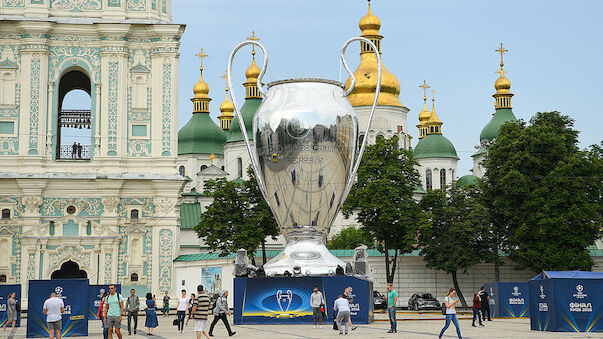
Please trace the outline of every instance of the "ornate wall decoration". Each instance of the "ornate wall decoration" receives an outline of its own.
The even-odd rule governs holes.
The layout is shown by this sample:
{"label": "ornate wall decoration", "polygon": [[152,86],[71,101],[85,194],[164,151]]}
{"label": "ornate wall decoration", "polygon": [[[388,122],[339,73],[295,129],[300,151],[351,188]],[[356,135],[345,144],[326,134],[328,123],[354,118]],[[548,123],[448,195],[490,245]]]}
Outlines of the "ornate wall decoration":
{"label": "ornate wall decoration", "polygon": [[127,9],[130,11],[145,11],[146,9],[146,0],[127,0]]}
{"label": "ornate wall decoration", "polygon": [[138,139],[128,140],[128,156],[135,157],[147,157],[151,155],[151,140]]}
{"label": "ornate wall decoration", "polygon": [[30,123],[29,134],[30,132],[29,141],[29,154],[38,154],[38,131],[39,123],[40,101],[40,64],[41,60],[39,55],[33,55],[31,61],[30,90]]}
{"label": "ornate wall decoration", "polygon": [[16,109],[12,108],[0,108],[0,117],[17,117],[19,116],[19,112]]}
{"label": "ornate wall decoration", "polygon": [[129,211],[125,208],[129,205],[142,205],[141,211],[143,217],[152,217],[155,213],[155,206],[153,198],[121,198],[118,206],[117,207],[118,215],[126,217]]}
{"label": "ornate wall decoration", "polygon": [[128,240],[127,233],[121,232],[121,226],[120,228],[120,233],[122,233],[122,238],[121,238],[118,246],[117,269],[117,281],[121,281],[125,277],[127,268],[127,264],[125,260],[125,256],[127,253],[127,247]]}
{"label": "ornate wall decoration", "polygon": [[159,215],[165,215],[169,212],[175,207],[177,203],[177,199],[167,198],[159,198],[155,200],[156,209],[156,213]]}
{"label": "ornate wall decoration", "polygon": [[[100,63],[100,49],[91,47],[49,47],[49,65],[48,69],[49,73],[49,81],[57,81],[64,64],[70,62],[71,64],[80,66],[88,71],[93,79],[98,82],[95,76]],[[78,39],[76,36],[73,36],[74,41]]]}
{"label": "ornate wall decoration", "polygon": [[[128,118],[129,120],[142,121],[146,121],[150,120],[150,112],[148,111],[142,111],[144,112],[138,111],[132,111],[128,112]],[[150,93],[150,88],[149,91]]]}
{"label": "ornate wall decoration", "polygon": [[24,0],[4,0],[3,2],[3,6],[6,7],[24,7]]}
{"label": "ornate wall decoration", "polygon": [[30,213],[34,213],[39,212],[39,207],[42,203],[42,198],[38,196],[31,196],[23,198],[23,203],[25,207],[25,210]]}
{"label": "ornate wall decoration", "polygon": [[0,153],[2,153],[2,155],[14,155],[18,154],[18,138],[16,137],[0,137]]}
{"label": "ornate wall decoration", "polygon": [[61,263],[68,259],[74,259],[87,268],[91,268],[91,256],[90,252],[80,248],[72,246],[64,246],[59,248],[55,251],[49,251],[49,268],[59,267]]}
{"label": "ornate wall decoration", "polygon": [[51,0],[51,8],[55,9],[59,9],[73,11],[99,10],[102,9],[102,0]]}
{"label": "ornate wall decoration", "polygon": [[104,284],[108,284],[112,283],[112,254],[110,253],[105,253],[104,264]]}
{"label": "ornate wall decoration", "polygon": [[167,229],[162,229],[159,234],[159,290],[162,292],[166,292],[171,289],[172,273],[173,232]]}
{"label": "ornate wall decoration", "polygon": [[12,255],[15,256],[15,262],[12,266],[11,272],[15,279],[17,284],[21,282],[21,267],[22,247],[20,234],[22,233],[22,227],[15,227],[16,232],[14,234],[12,238],[13,242],[12,251]]}
{"label": "ornate wall decoration", "polygon": [[109,62],[108,97],[108,112],[107,116],[108,120],[108,155],[111,156],[117,155],[117,136],[118,114],[117,107],[118,109],[118,97],[119,75],[119,60]]}
{"label": "ornate wall decoration", "polygon": [[31,0],[31,4],[44,4],[44,0]]}
{"label": "ornate wall decoration", "polygon": [[108,0],[108,7],[119,7],[120,5],[120,0]]}
{"label": "ornate wall decoration", "polygon": [[35,268],[36,264],[35,255],[34,253],[29,253],[28,255],[27,268],[27,276],[26,274],[27,281],[35,279]]}
{"label": "ornate wall decoration", "polygon": [[171,122],[172,110],[171,104],[172,98],[172,66],[169,60],[164,60],[162,69],[163,73],[163,83],[162,106],[162,156],[171,156],[171,132],[172,126]]}
{"label": "ornate wall decoration", "polygon": [[[152,241],[152,234],[151,229],[152,228],[148,227],[148,232],[144,235],[143,239],[144,243],[144,253],[146,256],[146,260],[143,264],[143,272],[146,277],[152,277],[152,261],[153,257],[152,248],[153,250]],[[151,288],[152,279],[146,279],[146,283],[147,287]]]}
{"label": "ornate wall decoration", "polygon": [[120,201],[119,198],[115,197],[106,197],[102,198],[102,203],[105,209],[105,212],[114,212],[116,208]]}
{"label": "ornate wall decoration", "polygon": [[40,214],[43,216],[63,216],[65,208],[70,205],[77,207],[77,216],[101,216],[103,212],[103,205],[100,198],[88,198],[84,199],[80,198],[43,198],[40,208]]}
{"label": "ornate wall decoration", "polygon": [[161,9],[163,13],[167,13],[167,0],[160,0],[162,1],[161,5]]}

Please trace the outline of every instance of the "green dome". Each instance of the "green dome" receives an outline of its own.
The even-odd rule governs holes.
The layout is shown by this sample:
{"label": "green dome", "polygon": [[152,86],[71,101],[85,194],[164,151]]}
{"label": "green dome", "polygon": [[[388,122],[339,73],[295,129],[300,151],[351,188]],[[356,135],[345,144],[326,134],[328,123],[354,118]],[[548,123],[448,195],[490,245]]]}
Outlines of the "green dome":
{"label": "green dome", "polygon": [[490,121],[482,130],[480,136],[480,142],[484,140],[491,141],[497,137],[499,132],[500,126],[502,126],[505,122],[517,120],[510,108],[500,108],[496,110],[494,115]]}
{"label": "green dome", "polygon": [[187,124],[180,129],[178,133],[178,154],[224,154],[223,146],[226,141],[226,135],[211,118],[208,113],[193,113],[193,115]]}
{"label": "green dome", "polygon": [[[246,127],[248,136],[250,140],[253,140],[252,126],[253,120],[255,113],[262,102],[262,99],[256,98],[247,98],[244,104],[241,109],[241,113]],[[242,141],[244,140],[240,127],[239,121],[236,114],[231,123],[228,136],[227,138],[227,142],[231,142]]]}
{"label": "green dome", "polygon": [[477,185],[478,183],[478,177],[474,176],[476,175],[469,174],[461,177],[457,180],[457,184],[462,187],[470,185]]}
{"label": "green dome", "polygon": [[421,139],[416,146],[413,151],[414,157],[415,159],[428,158],[453,158],[458,160],[459,158],[453,145],[447,138],[440,134],[430,134]]}

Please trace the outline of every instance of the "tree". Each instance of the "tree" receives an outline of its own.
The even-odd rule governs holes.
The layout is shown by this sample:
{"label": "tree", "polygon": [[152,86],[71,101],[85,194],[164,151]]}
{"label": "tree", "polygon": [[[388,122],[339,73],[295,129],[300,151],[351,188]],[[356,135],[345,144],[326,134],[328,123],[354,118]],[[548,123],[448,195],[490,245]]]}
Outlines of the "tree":
{"label": "tree", "polygon": [[370,233],[364,228],[358,228],[351,226],[343,229],[328,242],[327,247],[330,249],[354,249],[360,245],[364,245],[370,248],[374,248],[374,239]]}
{"label": "tree", "polygon": [[420,186],[419,174],[414,167],[416,163],[411,152],[398,147],[398,139],[395,135],[390,140],[378,137],[375,144],[367,147],[358,171],[357,180],[342,208],[345,218],[349,217],[353,213],[357,213],[357,219],[363,227],[378,242],[378,250],[385,254],[386,274],[387,282],[393,282],[398,255],[411,252],[416,244],[417,228],[425,222],[425,218],[416,202],[413,198],[414,188]]}
{"label": "tree", "polygon": [[424,212],[428,214],[430,222],[420,229],[419,242],[421,249],[420,255],[424,256],[426,267],[444,271],[452,276],[453,283],[463,307],[468,307],[457,280],[457,271],[464,271],[483,260],[487,247],[489,224],[487,208],[481,204],[479,196],[481,193],[476,185],[461,187],[455,182],[445,190],[429,190],[420,203]]}
{"label": "tree", "polygon": [[265,243],[266,241],[266,237],[271,237],[274,241],[279,233],[279,227],[270,208],[263,197],[258,185],[255,175],[251,166],[249,166],[247,172],[249,179],[243,182],[244,192],[248,200],[249,206],[249,212],[248,219],[250,226],[259,229],[263,235],[260,241],[262,253],[262,261],[264,265],[267,261]]}
{"label": "tree", "polygon": [[486,174],[483,185],[484,194],[494,226],[501,236],[501,243],[519,269],[530,269],[536,273],[545,270],[590,270],[594,263],[587,250],[601,234],[601,180],[603,176],[600,147],[594,145],[590,152],[579,150],[576,130],[572,119],[557,112],[536,113],[529,125],[520,120],[506,123],[501,127],[496,141],[490,148],[485,162]]}

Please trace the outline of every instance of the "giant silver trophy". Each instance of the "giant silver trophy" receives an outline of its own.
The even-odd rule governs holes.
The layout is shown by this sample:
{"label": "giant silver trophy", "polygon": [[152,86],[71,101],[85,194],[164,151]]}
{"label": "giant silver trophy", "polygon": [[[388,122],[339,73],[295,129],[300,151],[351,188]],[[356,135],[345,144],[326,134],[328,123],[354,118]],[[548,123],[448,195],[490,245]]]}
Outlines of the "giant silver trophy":
{"label": "giant silver trophy", "polygon": [[[284,251],[263,266],[268,276],[296,271],[306,275],[323,275],[333,273],[338,265],[344,266],[343,262],[329,252],[325,244],[330,229],[354,181],[367,140],[365,136],[358,154],[358,117],[346,97],[355,87],[355,79],[346,62],[344,55],[346,49],[354,40],[371,46],[377,57],[377,83],[374,101],[364,135],[368,134],[380,91],[381,61],[375,45],[368,38],[354,37],[345,42],[341,50],[341,60],[351,79],[351,87],[345,92],[343,83],[324,79],[306,78],[281,80],[267,84],[268,91],[264,90],[261,82],[268,63],[268,55],[265,48],[257,41],[244,41],[237,45],[230,54],[227,73],[229,91],[259,186],[279,225],[281,233],[287,239]],[[250,143],[232,84],[231,70],[234,57],[239,48],[249,44],[257,45],[264,52],[264,63],[257,84],[264,98],[253,119],[254,146]]]}

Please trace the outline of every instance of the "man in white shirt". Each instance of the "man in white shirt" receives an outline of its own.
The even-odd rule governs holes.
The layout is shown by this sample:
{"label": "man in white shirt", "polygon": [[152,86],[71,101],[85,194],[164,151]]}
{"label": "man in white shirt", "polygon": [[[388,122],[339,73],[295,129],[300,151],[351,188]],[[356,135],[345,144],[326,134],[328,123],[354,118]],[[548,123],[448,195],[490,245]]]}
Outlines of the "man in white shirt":
{"label": "man in white shirt", "polygon": [[324,298],[321,292],[319,291],[318,286],[314,286],[314,291],[311,295],[310,302],[311,300],[311,305],[313,312],[314,324],[314,328],[316,328],[317,324],[317,320],[318,318],[320,324],[320,328],[322,328],[322,319],[323,315],[322,313],[321,306],[324,305]]}
{"label": "man in white shirt", "polygon": [[62,314],[65,309],[63,300],[57,297],[54,292],[50,294],[50,298],[46,300],[43,305],[43,312],[46,316],[47,323],[49,332],[49,338],[52,339],[56,336],[57,339],[61,339],[62,323]]}
{"label": "man in white shirt", "polygon": [[351,325],[349,319],[351,311],[349,306],[349,302],[346,296],[342,294],[335,300],[334,307],[334,311],[337,311],[336,322],[337,326],[339,330],[340,334],[344,334],[343,329],[342,322],[345,321],[345,335],[347,335]]}

